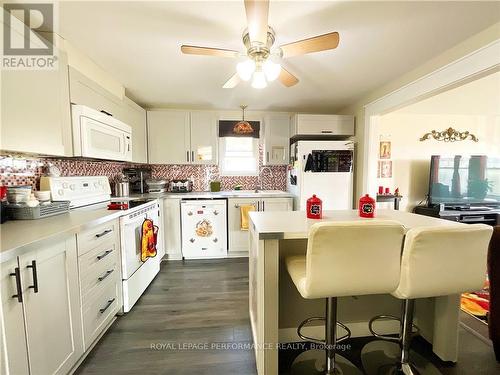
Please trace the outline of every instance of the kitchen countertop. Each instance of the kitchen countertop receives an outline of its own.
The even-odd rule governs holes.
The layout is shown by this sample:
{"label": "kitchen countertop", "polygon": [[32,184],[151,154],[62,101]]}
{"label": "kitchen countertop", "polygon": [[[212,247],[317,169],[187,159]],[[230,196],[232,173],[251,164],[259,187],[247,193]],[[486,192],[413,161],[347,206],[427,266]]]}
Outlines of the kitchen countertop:
{"label": "kitchen countertop", "polygon": [[[259,235],[259,239],[307,239],[310,227],[314,224],[319,222],[340,221],[349,221],[374,220],[359,217],[358,210],[336,210],[332,211],[324,211],[322,220],[311,219],[307,219],[305,211],[279,212],[251,212],[249,213],[252,224]],[[394,220],[399,222],[409,229],[413,227],[432,226],[462,226],[466,224],[415,214],[403,211],[389,210],[376,210],[376,219],[389,220]]]}
{"label": "kitchen countertop", "polygon": [[161,193],[132,194],[131,197],[150,198],[155,198],[166,199],[171,198],[190,199],[188,198],[197,199],[231,198],[254,198],[258,197],[263,198],[290,198],[294,196],[288,192],[277,190],[262,190],[256,193],[254,190],[227,190],[229,191],[211,192],[200,192],[178,193],[173,193],[169,192]]}
{"label": "kitchen countertop", "polygon": [[[106,209],[105,205],[101,205],[93,209],[81,209],[73,210],[68,213],[37,220],[12,220],[0,225],[0,263],[11,259],[26,252],[34,249],[36,244],[41,241],[49,241],[57,236],[74,234],[91,227],[121,217],[126,211],[111,211]],[[252,190],[233,191],[207,192],[144,194],[131,195],[132,198],[164,199],[173,198],[190,198],[199,199],[259,197],[264,198],[293,197],[288,192],[267,190],[256,193]],[[118,199],[113,197],[114,201]]]}
{"label": "kitchen countertop", "polygon": [[0,263],[11,259],[25,252],[33,250],[35,244],[40,241],[49,240],[61,235],[69,235],[74,234],[93,226],[118,218],[124,214],[124,211],[111,211],[102,206],[93,210],[73,210],[68,213],[37,220],[15,220],[9,221],[0,225]]}

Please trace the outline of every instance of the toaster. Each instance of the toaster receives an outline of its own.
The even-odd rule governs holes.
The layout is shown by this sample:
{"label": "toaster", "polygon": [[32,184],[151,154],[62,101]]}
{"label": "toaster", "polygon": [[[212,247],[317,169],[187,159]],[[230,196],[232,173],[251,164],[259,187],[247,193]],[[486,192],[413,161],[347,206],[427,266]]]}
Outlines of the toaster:
{"label": "toaster", "polygon": [[168,191],[174,193],[181,193],[192,192],[193,188],[193,183],[191,180],[187,179],[175,179],[170,181],[168,187]]}

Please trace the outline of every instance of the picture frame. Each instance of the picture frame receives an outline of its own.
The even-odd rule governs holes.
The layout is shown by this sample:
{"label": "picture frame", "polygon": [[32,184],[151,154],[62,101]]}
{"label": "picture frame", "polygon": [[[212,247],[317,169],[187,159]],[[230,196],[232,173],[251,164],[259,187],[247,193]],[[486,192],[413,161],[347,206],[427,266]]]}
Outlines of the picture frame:
{"label": "picture frame", "polygon": [[391,142],[389,141],[380,141],[379,152],[379,158],[382,159],[390,159],[391,157]]}
{"label": "picture frame", "polygon": [[392,178],[392,161],[390,160],[380,160],[379,162],[378,160],[378,165],[377,178]]}

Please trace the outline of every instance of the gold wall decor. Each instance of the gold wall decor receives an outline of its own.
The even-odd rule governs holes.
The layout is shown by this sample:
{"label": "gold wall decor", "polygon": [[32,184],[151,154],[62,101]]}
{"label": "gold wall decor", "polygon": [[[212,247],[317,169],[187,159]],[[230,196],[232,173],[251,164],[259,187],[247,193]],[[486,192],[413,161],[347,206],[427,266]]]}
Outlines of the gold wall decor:
{"label": "gold wall decor", "polygon": [[420,139],[420,141],[424,141],[432,138],[438,141],[450,142],[461,141],[469,139],[475,142],[478,142],[478,138],[474,135],[467,131],[461,132],[451,127],[443,131],[439,131],[433,130],[429,133],[424,134]]}

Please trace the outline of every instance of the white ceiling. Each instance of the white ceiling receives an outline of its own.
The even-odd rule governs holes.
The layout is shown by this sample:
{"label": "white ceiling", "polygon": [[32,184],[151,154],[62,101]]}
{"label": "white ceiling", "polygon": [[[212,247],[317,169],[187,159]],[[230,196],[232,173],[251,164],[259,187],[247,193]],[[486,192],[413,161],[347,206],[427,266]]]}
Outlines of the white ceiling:
{"label": "white ceiling", "polygon": [[500,72],[496,72],[453,89],[444,92],[414,104],[410,105],[388,114],[427,115],[445,115],[500,116]]}
{"label": "white ceiling", "polygon": [[275,30],[278,45],[333,31],[340,32],[340,45],[336,50],[295,57],[285,60],[284,65],[300,79],[299,85],[287,89],[277,82],[262,90],[253,89],[246,82],[233,89],[223,89],[222,84],[234,73],[236,61],[224,58],[180,54],[180,44],[188,44],[242,50],[241,34],[246,24],[243,1],[167,2],[115,2],[65,2],[60,4],[60,33],[124,85],[132,98],[146,107],[176,107],[233,109],[245,102],[251,110],[258,109],[333,112],[350,104],[369,92],[411,70],[470,36],[500,20],[500,2],[334,2],[298,1],[294,2],[270,1],[269,23]]}

